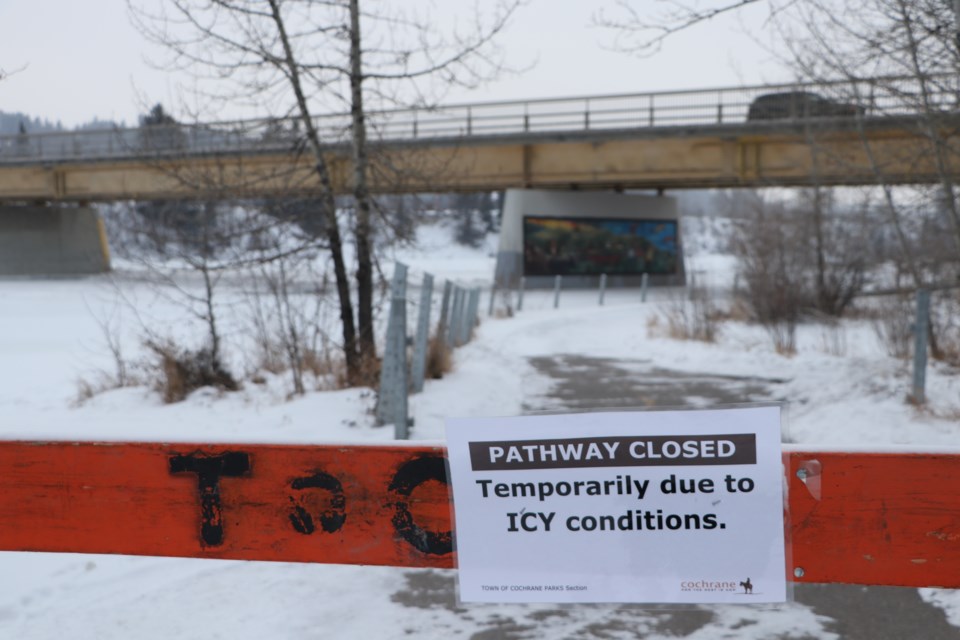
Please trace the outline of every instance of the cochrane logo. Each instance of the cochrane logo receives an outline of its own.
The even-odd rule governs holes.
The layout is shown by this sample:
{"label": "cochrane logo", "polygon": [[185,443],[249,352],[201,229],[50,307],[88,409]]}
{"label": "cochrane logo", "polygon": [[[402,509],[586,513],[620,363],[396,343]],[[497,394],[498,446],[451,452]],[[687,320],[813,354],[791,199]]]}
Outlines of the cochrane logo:
{"label": "cochrane logo", "polygon": [[749,577],[745,581],[729,580],[688,580],[680,582],[680,589],[684,592],[713,593],[735,593],[739,592],[745,595],[753,593],[753,585]]}

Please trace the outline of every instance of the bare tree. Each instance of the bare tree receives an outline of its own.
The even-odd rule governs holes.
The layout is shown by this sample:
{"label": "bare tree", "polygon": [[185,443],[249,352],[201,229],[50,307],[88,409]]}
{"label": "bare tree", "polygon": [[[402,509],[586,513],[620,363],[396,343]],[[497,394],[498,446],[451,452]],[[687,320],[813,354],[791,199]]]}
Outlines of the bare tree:
{"label": "bare tree", "polygon": [[[897,241],[897,262],[916,288],[938,286],[955,281],[960,274],[960,215],[955,184],[960,160],[960,123],[955,114],[960,98],[960,43],[957,36],[960,17],[951,3],[938,0],[868,0],[864,2],[808,0],[791,12],[790,19],[777,24],[789,48],[791,60],[803,77],[811,79],[847,79],[850,92],[841,99],[858,102],[866,116],[911,115],[903,124],[919,143],[901,146],[895,153],[866,134],[866,118],[857,118],[857,130],[878,191],[882,196],[884,215]],[[930,166],[937,182],[930,185],[896,186],[895,166]],[[933,357],[943,357],[946,337],[936,323],[930,322],[930,344]]]}
{"label": "bare tree", "polygon": [[[326,274],[316,274],[314,257],[308,252],[290,253],[284,249],[290,243],[287,237],[291,230],[289,225],[279,225],[262,234],[257,249],[265,259],[250,265],[245,287],[256,356],[254,367],[276,373],[289,373],[293,395],[303,395],[307,389],[307,373],[314,373],[316,383],[329,387],[339,385],[334,368],[329,361],[327,347],[328,342],[323,320],[327,299],[323,284]],[[335,378],[321,381],[320,376]]]}
{"label": "bare tree", "polygon": [[[960,3],[946,0],[765,0],[771,16],[768,25],[777,32],[780,58],[795,70],[802,81],[847,80],[843,85],[832,85],[830,98],[859,105],[861,113],[851,120],[863,151],[890,235],[894,238],[895,260],[899,272],[906,274],[913,287],[931,287],[953,282],[960,276],[960,204],[957,200],[957,178],[960,165],[960,121],[956,114],[960,99]],[[649,18],[650,7],[623,1],[618,5],[624,13],[604,25],[632,39],[640,52],[654,50],[663,39],[678,31],[752,3],[728,1],[707,9],[692,0],[670,0],[671,11]],[[894,147],[869,135],[871,117],[895,115],[918,143],[904,143]],[[931,167],[936,183],[928,185],[900,186],[899,166]],[[815,157],[828,146],[818,144],[819,134],[809,121],[805,126]],[[933,331],[930,344],[935,357],[940,356],[940,337]],[[842,166],[844,157],[821,158]],[[817,219],[819,206],[814,200],[812,212]]]}
{"label": "bare tree", "polygon": [[[323,209],[327,244],[333,261],[348,378],[352,384],[368,382],[376,356],[373,329],[373,242],[369,180],[368,99],[375,99],[378,104],[428,103],[430,83],[475,85],[503,67],[494,42],[516,9],[520,0],[499,0],[491,10],[481,11],[478,4],[470,28],[445,34],[429,20],[411,11],[389,10],[382,5],[371,11],[361,9],[359,0],[166,0],[156,12],[128,0],[133,20],[141,32],[173,54],[165,66],[186,71],[208,83],[202,95],[219,103],[246,103],[261,112],[294,117],[302,124],[303,136],[314,163],[318,202]],[[356,208],[351,233],[356,255],[357,312],[355,316],[345,255],[343,223],[337,213],[332,172],[333,144],[345,140],[350,145],[352,170],[351,186]],[[313,115],[318,110],[335,110],[346,105],[352,117],[346,130],[320,130]]]}

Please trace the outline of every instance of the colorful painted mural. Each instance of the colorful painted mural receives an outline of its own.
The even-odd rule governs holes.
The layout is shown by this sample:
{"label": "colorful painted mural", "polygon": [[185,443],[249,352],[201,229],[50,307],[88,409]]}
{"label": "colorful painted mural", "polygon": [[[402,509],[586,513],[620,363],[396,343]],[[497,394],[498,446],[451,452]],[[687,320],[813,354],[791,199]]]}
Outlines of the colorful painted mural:
{"label": "colorful painted mural", "polygon": [[672,220],[531,217],[523,218],[524,276],[599,275],[676,274],[678,265],[677,222]]}

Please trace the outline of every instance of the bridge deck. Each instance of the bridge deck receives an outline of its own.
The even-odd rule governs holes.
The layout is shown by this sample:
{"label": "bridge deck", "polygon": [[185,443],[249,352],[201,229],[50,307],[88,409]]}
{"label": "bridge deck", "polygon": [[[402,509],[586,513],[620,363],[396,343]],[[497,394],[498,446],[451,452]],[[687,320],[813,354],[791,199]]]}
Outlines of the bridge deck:
{"label": "bridge deck", "polygon": [[[682,188],[828,184],[933,183],[940,177],[929,147],[930,118],[918,119],[918,112],[937,113],[936,134],[952,146],[958,128],[956,78],[920,90],[912,79],[888,78],[813,84],[800,84],[471,104],[370,113],[373,190],[380,192],[492,190],[514,187],[561,188]],[[314,192],[318,186],[296,120],[268,119],[220,123],[182,124],[0,137],[0,200],[82,201],[154,198],[247,197]],[[333,114],[315,119],[329,153],[336,191],[349,191],[351,174],[345,136],[349,130],[349,114]]]}

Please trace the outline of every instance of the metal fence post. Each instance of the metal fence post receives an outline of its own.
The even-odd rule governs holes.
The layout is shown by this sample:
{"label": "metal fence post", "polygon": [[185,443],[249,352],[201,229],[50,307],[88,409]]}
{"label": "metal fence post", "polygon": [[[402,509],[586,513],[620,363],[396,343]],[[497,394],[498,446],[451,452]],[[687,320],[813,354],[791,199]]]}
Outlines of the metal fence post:
{"label": "metal fence post", "polygon": [[603,273],[600,277],[599,292],[599,305],[602,306],[604,305],[604,301],[605,293],[607,278],[607,274]]}
{"label": "metal fence post", "polygon": [[441,339],[445,339],[448,332],[450,307],[453,285],[448,279],[444,284],[440,316],[437,329],[437,336]]}
{"label": "metal fence post", "polygon": [[377,409],[377,424],[382,425],[392,423],[395,427],[396,439],[408,439],[409,433],[407,398],[408,389],[406,351],[406,286],[407,266],[397,262],[395,269],[391,289],[391,300],[384,356],[382,364]]}
{"label": "metal fence post", "polygon": [[481,289],[478,286],[470,291],[468,310],[466,317],[466,323],[465,342],[472,340],[474,330],[479,322],[479,308]]}
{"label": "metal fence post", "polygon": [[925,376],[927,361],[927,354],[930,296],[930,290],[918,289],[916,293],[916,315],[914,327],[915,340],[913,370],[913,385],[912,398],[913,402],[919,405],[925,404]]}
{"label": "metal fence post", "polygon": [[649,278],[647,273],[643,273],[641,279],[641,302],[646,302],[647,294],[648,282]]}
{"label": "metal fence post", "polygon": [[555,310],[559,305],[560,293],[562,285],[562,276],[558,275],[555,277],[554,296],[554,306]]}
{"label": "metal fence post", "polygon": [[517,307],[517,312],[521,311],[523,307],[524,294],[525,288],[525,277],[521,277],[519,281],[519,285]]}
{"label": "metal fence post", "polygon": [[420,299],[420,303],[412,366],[412,391],[417,394],[423,390],[429,329],[433,284],[433,275],[424,273]]}
{"label": "metal fence post", "polygon": [[468,342],[470,337],[470,308],[472,300],[472,291],[466,289],[462,289],[460,307],[458,318],[458,333],[457,346],[462,346]]}
{"label": "metal fence post", "polygon": [[460,322],[460,309],[462,305],[462,289],[458,286],[454,284],[453,288],[451,308],[447,333],[447,345],[452,348],[460,345],[457,341]]}

